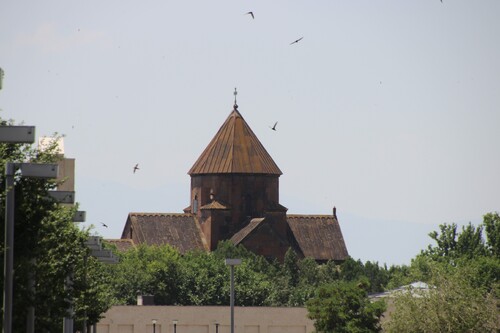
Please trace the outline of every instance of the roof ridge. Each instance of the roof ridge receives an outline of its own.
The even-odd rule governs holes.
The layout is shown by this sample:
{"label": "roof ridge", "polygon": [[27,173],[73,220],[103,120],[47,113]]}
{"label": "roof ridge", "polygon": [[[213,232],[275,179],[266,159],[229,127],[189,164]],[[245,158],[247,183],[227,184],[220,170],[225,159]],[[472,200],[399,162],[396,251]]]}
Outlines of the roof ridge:
{"label": "roof ridge", "polygon": [[310,219],[317,218],[334,218],[334,216],[333,215],[323,214],[287,214],[287,218],[295,218],[299,217],[304,218],[312,218]]}
{"label": "roof ridge", "polygon": [[129,215],[142,216],[186,216],[193,215],[190,213],[170,213],[152,212],[130,212]]}

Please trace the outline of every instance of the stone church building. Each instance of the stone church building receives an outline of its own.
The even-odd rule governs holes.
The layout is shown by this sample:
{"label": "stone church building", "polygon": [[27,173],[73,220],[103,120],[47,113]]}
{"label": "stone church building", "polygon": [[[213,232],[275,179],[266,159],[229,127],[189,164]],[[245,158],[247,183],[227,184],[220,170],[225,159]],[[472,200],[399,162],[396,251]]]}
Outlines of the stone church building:
{"label": "stone church building", "polygon": [[228,239],[236,245],[241,244],[250,251],[268,258],[283,261],[286,252],[290,247],[301,257],[310,257],[319,262],[325,262],[329,260],[342,261],[346,259],[348,254],[334,207],[332,215],[287,215],[287,208],[279,203],[279,178],[282,172],[241,115],[235,102],[233,109],[212,140],[188,172],[191,178],[190,205],[181,213],[155,213],[139,212],[129,213],[120,240],[107,240],[117,245],[119,249],[143,243],[154,245],[168,244],[178,249],[182,253],[192,250],[214,251],[219,241]]}

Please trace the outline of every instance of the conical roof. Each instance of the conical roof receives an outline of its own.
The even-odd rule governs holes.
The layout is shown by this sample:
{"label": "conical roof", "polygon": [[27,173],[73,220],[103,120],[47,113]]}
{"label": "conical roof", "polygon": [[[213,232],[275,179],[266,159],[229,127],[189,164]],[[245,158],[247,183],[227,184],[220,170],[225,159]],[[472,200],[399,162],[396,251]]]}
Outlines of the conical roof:
{"label": "conical roof", "polygon": [[233,110],[212,140],[189,171],[188,175],[201,174],[257,174],[282,175],[281,171],[261,143],[238,111],[236,104]]}

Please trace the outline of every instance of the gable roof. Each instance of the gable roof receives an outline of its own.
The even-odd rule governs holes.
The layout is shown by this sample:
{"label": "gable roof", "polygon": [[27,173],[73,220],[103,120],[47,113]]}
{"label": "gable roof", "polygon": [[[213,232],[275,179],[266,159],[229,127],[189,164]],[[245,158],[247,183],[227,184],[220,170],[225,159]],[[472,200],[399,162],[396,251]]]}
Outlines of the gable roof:
{"label": "gable roof", "polygon": [[188,172],[189,175],[202,174],[257,174],[282,175],[281,171],[241,115],[237,110],[237,104],[234,108],[215,136]]}
{"label": "gable roof", "polygon": [[265,203],[266,205],[266,211],[271,212],[285,212],[289,209],[285,207],[277,202],[271,201],[269,201]]}
{"label": "gable roof", "polygon": [[348,254],[339,224],[335,217],[328,215],[287,215],[287,221],[300,248],[305,257],[310,257],[316,260],[347,260]]}
{"label": "gable roof", "polygon": [[232,244],[238,245],[248,236],[260,225],[264,222],[265,218],[255,218],[250,221],[248,225],[247,225],[232,236],[230,240],[234,243]]}
{"label": "gable roof", "polygon": [[229,206],[221,203],[221,202],[214,200],[207,204],[199,208],[202,210],[229,210],[230,208]]}
{"label": "gable roof", "polygon": [[[130,238],[130,234],[134,243],[145,243],[149,245],[161,245],[168,244],[178,249],[181,254],[193,250],[209,250],[206,241],[195,216],[191,214],[150,213],[129,213],[128,219],[122,234],[122,238]],[[132,233],[129,232],[132,228]]]}

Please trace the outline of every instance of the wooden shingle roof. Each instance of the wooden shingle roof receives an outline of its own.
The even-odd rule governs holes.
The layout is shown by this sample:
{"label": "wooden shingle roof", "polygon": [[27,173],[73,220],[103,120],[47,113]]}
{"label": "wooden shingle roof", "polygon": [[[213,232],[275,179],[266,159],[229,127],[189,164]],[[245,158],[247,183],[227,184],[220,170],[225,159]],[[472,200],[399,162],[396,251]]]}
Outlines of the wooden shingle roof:
{"label": "wooden shingle roof", "polygon": [[281,171],[251,129],[238,111],[236,104],[234,109],[219,130],[215,136],[188,172],[189,175],[202,174],[257,174],[282,175]]}
{"label": "wooden shingle roof", "polygon": [[195,250],[209,250],[206,241],[195,216],[191,214],[152,213],[151,213],[129,213],[128,219],[121,238],[130,238],[137,244],[144,243],[150,245],[161,245],[168,244],[178,249],[180,253]]}
{"label": "wooden shingle roof", "polygon": [[347,260],[348,254],[339,224],[336,218],[330,215],[287,215],[287,221],[300,248],[305,257],[310,257],[316,260]]}

